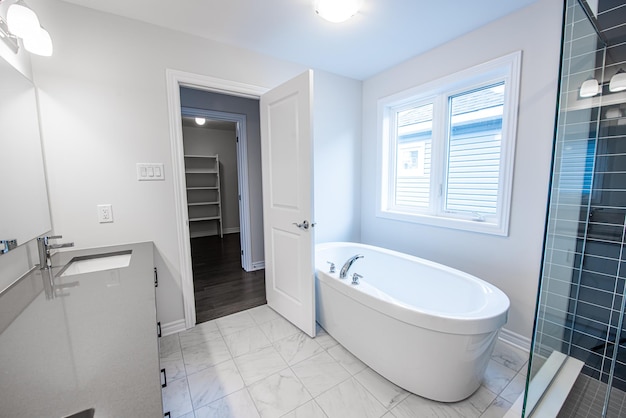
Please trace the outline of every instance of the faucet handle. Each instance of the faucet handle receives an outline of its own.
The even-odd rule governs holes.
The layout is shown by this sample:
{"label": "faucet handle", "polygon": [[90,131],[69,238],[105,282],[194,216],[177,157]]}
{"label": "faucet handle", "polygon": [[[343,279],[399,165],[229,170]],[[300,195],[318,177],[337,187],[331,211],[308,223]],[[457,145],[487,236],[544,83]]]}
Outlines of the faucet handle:
{"label": "faucet handle", "polygon": [[334,263],[330,261],[328,261],[326,262],[330,265],[329,268],[329,272],[331,273],[335,273],[335,268],[336,268]]}
{"label": "faucet handle", "polygon": [[42,236],[37,238],[38,241],[41,242],[45,243],[47,246],[48,240],[54,239],[58,239],[62,238],[62,235],[54,235],[52,236]]}
{"label": "faucet handle", "polygon": [[359,279],[363,277],[363,276],[357,273],[353,273],[352,278],[352,285],[358,285],[359,283]]}

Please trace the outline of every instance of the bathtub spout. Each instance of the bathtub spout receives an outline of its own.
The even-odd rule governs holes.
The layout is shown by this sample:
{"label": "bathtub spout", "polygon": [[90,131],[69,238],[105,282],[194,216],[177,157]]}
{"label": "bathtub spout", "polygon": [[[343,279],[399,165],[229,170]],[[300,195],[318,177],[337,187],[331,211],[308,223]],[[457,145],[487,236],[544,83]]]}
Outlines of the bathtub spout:
{"label": "bathtub spout", "polygon": [[341,269],[339,277],[341,279],[345,279],[347,275],[348,271],[353,263],[358,259],[360,258],[364,258],[364,256],[359,254],[357,254],[346,261]]}

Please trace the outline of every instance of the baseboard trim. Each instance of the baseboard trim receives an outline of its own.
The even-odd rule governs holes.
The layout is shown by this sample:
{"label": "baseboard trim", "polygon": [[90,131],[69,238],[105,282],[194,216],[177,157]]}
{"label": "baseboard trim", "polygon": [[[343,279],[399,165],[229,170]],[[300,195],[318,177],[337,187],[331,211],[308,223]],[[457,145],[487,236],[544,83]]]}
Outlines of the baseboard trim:
{"label": "baseboard trim", "polygon": [[265,268],[265,262],[263,261],[259,261],[261,262],[254,262],[252,263],[252,267],[251,271],[253,271],[263,269]]}
{"label": "baseboard trim", "polygon": [[164,324],[161,325],[161,336],[165,336],[177,333],[186,330],[185,321],[185,319],[181,319],[175,321]]}
{"label": "baseboard trim", "polygon": [[231,228],[224,228],[223,230],[223,234],[227,234],[240,233],[240,228],[238,227],[235,227]]}
{"label": "baseboard trim", "polygon": [[499,338],[503,341],[527,352],[530,352],[531,346],[531,339],[525,337],[521,335],[504,328],[500,330]]}

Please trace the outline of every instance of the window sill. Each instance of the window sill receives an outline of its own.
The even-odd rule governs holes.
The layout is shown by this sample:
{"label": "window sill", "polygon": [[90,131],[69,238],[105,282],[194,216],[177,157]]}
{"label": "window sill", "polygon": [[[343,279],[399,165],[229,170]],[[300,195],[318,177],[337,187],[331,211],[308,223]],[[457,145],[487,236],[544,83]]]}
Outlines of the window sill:
{"label": "window sill", "polygon": [[429,215],[386,210],[378,209],[375,217],[389,219],[402,222],[406,222],[431,226],[492,235],[499,236],[508,236],[508,220],[499,224],[486,221],[478,221]]}

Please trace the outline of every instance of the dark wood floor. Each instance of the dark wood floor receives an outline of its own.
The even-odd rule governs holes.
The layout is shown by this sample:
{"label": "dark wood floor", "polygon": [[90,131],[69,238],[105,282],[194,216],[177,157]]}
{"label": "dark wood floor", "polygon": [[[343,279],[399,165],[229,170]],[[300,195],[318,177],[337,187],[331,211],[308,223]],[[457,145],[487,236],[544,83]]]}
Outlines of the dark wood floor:
{"label": "dark wood floor", "polygon": [[240,234],[225,234],[223,238],[216,236],[191,238],[192,262],[195,294],[196,316],[196,324],[261,305],[266,303],[265,292],[265,279],[264,270],[247,272],[241,268],[240,245]]}

